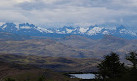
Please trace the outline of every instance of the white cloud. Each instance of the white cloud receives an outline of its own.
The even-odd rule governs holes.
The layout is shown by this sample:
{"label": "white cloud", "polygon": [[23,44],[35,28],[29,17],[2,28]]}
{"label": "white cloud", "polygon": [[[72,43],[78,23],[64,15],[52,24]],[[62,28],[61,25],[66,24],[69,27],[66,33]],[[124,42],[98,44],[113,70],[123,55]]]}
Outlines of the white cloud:
{"label": "white cloud", "polygon": [[27,2],[31,2],[33,0],[12,0],[18,3]]}
{"label": "white cloud", "polygon": [[31,23],[44,25],[49,24],[63,24],[61,25],[67,24],[65,25],[69,24],[78,25],[78,24],[83,26],[85,23],[85,25],[93,24],[114,23],[123,24],[128,24],[132,26],[136,26],[137,18],[137,0],[0,0],[1,1],[0,6],[0,21],[7,22],[31,22]]}

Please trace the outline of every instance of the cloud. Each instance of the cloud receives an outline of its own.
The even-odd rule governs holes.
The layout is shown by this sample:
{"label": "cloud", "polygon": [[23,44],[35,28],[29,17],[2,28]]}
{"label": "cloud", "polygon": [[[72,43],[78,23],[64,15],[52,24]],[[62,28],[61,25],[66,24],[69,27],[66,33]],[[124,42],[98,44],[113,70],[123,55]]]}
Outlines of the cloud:
{"label": "cloud", "polygon": [[28,2],[32,2],[34,0],[12,0],[18,3]]}
{"label": "cloud", "polygon": [[28,22],[33,23],[39,25],[46,25],[53,24],[58,26],[59,23],[62,27],[62,25],[69,24],[79,25],[83,26],[88,24],[88,25],[93,24],[97,24],[114,23],[128,25],[135,27],[137,24],[136,25],[137,19],[137,0],[1,0],[0,7],[0,21],[9,22]]}

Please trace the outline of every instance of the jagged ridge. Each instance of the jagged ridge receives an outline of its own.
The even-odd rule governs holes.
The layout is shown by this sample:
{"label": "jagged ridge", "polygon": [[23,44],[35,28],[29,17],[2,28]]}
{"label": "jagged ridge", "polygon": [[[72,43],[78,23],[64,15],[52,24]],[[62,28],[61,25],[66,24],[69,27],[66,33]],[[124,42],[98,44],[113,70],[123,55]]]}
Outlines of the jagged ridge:
{"label": "jagged ridge", "polygon": [[46,37],[46,34],[53,34],[53,35],[57,34],[61,34],[64,35],[62,34],[66,35],[64,34],[76,35],[74,34],[78,35],[82,35],[90,37],[98,38],[102,38],[105,35],[111,35],[115,36],[129,39],[136,38],[137,38],[137,34],[134,32],[127,30],[125,26],[121,25],[99,25],[91,26],[87,28],[81,27],[71,27],[65,26],[61,28],[45,28],[36,26],[32,24],[26,23],[21,24],[9,23],[7,23],[3,24],[5,23],[1,24],[0,29],[1,32],[5,32],[19,34],[23,35],[38,36],[42,36],[40,35],[44,36],[45,35]]}

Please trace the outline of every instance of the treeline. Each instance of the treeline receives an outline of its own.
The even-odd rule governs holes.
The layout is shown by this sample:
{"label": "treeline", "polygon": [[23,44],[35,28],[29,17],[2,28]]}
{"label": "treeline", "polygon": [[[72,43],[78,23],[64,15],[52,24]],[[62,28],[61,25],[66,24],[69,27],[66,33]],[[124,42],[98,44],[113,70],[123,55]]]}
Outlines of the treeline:
{"label": "treeline", "polygon": [[103,61],[97,66],[98,68],[98,75],[97,73],[95,81],[137,81],[137,53],[135,52],[131,52],[124,58],[132,63],[130,64],[132,65],[128,66],[124,63],[121,63],[120,60],[119,55],[115,53],[112,52],[110,55],[105,56]]}

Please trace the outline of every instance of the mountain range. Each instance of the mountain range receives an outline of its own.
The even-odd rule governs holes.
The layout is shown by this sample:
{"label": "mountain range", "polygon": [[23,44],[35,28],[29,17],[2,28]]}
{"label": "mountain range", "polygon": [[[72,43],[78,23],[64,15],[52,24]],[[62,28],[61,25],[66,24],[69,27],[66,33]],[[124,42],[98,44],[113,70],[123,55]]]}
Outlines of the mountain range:
{"label": "mountain range", "polygon": [[[105,55],[108,54],[113,51],[114,52],[116,52],[122,56],[122,58],[125,58],[125,54],[129,53],[128,52],[137,50],[137,40],[134,38],[137,38],[137,34],[131,31],[127,30],[125,26],[120,25],[116,25],[116,27],[112,27],[112,29],[109,25],[105,26],[101,25],[95,26],[91,26],[87,28],[77,27],[66,27],[66,26],[62,28],[47,28],[38,27],[32,24],[26,23],[22,24],[6,23],[2,23],[0,27],[0,53],[7,54],[27,55],[36,55],[43,56],[60,57],[64,57],[83,58],[101,58]],[[128,40],[128,39],[132,39],[133,40]],[[103,33],[106,32],[108,33]]]}
{"label": "mountain range", "polygon": [[36,26],[34,24],[24,23],[20,24],[10,23],[1,23],[0,26],[0,32],[4,32],[11,33],[19,35],[23,35],[36,36],[41,36],[54,37],[58,38],[59,37],[63,37],[71,35],[79,35],[84,36],[89,38],[98,39],[103,38],[104,35],[112,35],[114,36],[123,38],[128,39],[133,39],[137,38],[137,33],[131,31],[127,29],[126,30],[126,26],[120,25],[96,25],[85,28],[86,27],[79,27],[65,26],[61,28],[48,28]]}

